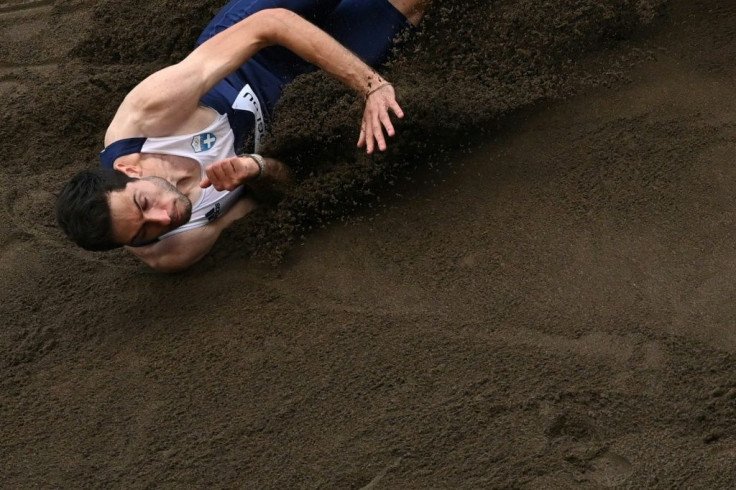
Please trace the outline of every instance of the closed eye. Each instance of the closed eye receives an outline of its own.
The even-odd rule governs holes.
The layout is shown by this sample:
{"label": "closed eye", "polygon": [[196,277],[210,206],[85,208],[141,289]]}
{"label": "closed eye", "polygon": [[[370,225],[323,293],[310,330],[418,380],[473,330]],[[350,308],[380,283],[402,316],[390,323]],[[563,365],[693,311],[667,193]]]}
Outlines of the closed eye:
{"label": "closed eye", "polygon": [[[145,223],[143,223],[129,243],[134,244],[140,241],[143,235],[144,230],[145,226]],[[133,199],[135,204],[138,208],[141,214],[141,221],[143,221],[143,208],[141,204],[141,197],[136,195],[135,194]]]}

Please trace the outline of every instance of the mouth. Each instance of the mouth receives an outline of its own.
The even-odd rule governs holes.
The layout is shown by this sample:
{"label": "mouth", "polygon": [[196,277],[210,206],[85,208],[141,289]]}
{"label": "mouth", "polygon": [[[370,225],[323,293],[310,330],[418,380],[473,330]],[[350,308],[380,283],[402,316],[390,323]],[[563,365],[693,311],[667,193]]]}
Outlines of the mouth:
{"label": "mouth", "polygon": [[169,232],[184,225],[191,219],[191,205],[189,199],[176,199],[171,205],[171,207],[168,213],[170,219]]}
{"label": "mouth", "polygon": [[180,213],[179,213],[175,202],[173,206],[172,205],[172,210],[169,214],[169,215],[171,222],[171,229],[173,229],[177,228],[181,226],[180,219]]}

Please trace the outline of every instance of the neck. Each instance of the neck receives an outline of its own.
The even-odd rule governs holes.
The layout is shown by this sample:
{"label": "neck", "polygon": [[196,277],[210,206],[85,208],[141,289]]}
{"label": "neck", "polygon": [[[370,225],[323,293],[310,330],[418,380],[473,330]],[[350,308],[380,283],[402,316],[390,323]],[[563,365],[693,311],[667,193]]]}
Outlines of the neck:
{"label": "neck", "polygon": [[192,159],[173,155],[153,154],[141,154],[139,163],[142,177],[153,176],[163,178],[172,184],[181,192],[194,202],[201,195],[201,188],[198,186],[201,179],[201,168],[200,164]]}

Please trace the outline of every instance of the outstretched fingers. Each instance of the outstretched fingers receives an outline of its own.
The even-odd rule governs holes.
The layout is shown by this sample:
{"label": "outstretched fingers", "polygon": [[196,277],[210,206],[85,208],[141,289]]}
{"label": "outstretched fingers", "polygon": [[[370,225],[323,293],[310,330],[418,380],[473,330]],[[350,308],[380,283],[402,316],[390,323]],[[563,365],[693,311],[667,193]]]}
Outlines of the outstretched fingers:
{"label": "outstretched fingers", "polygon": [[390,116],[389,111],[393,112],[398,118],[404,118],[404,113],[395,98],[394,90],[389,83],[380,89],[370,93],[366,101],[366,105],[361,126],[361,130],[357,146],[361,148],[365,146],[367,153],[372,154],[376,146],[381,151],[385,151],[387,147],[385,134],[392,138],[395,134],[395,130]]}
{"label": "outstretched fingers", "polygon": [[382,126],[381,123],[381,114],[377,114],[373,116],[371,121],[372,133],[379,150],[384,152],[386,148],[386,144]]}
{"label": "outstretched fingers", "polygon": [[379,117],[384,129],[386,133],[389,137],[393,137],[396,133],[389,115],[387,111],[379,115]]}
{"label": "outstretched fingers", "polygon": [[362,122],[361,127],[358,143],[357,142],[357,147],[360,148],[364,147],[366,144],[366,137],[365,124],[363,123]]}
{"label": "outstretched fingers", "polygon": [[396,100],[393,100],[391,105],[391,109],[394,113],[399,119],[403,119],[404,115],[404,113],[400,106]]}

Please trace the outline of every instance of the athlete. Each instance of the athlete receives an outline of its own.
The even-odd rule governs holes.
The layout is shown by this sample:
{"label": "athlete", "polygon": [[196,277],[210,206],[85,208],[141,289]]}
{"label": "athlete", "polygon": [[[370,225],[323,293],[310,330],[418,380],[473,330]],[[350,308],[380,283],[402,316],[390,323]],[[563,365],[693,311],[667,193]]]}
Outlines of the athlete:
{"label": "athlete", "polygon": [[[222,9],[202,33],[193,52],[181,62],[150,75],[125,97],[107,130],[100,169],[81,172],[62,189],[57,205],[57,220],[70,239],[88,250],[107,250],[122,246],[159,271],[178,271],[198,261],[211,249],[223,229],[255,207],[254,201],[243,196],[243,184],[257,180],[276,182],[288,180],[289,170],[277,161],[258,155],[273,108],[284,87],[298,75],[320,67],[366,98],[358,145],[369,153],[386,148],[386,137],[396,134],[388,112],[404,117],[391,84],[370,67],[383,63],[397,34],[419,22],[429,0],[233,0]],[[250,152],[238,155],[237,150],[246,146]]]}

